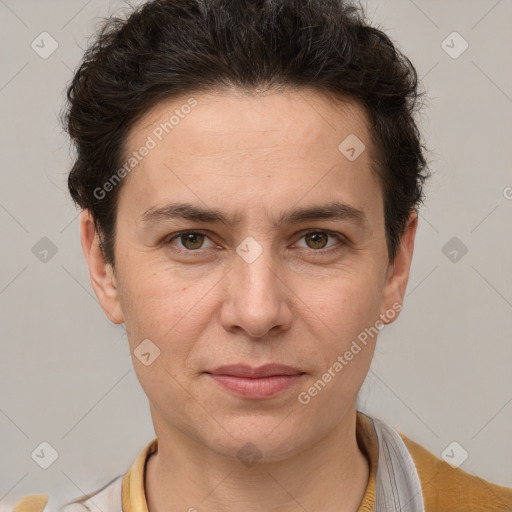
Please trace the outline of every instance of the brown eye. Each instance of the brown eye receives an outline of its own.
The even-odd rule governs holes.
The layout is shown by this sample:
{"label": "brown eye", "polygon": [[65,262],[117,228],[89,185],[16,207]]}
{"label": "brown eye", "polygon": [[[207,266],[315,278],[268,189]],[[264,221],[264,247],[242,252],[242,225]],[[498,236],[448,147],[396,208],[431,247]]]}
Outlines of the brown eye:
{"label": "brown eye", "polygon": [[318,256],[334,253],[343,249],[346,245],[344,236],[338,233],[322,230],[311,230],[311,231],[303,233],[296,246],[304,249],[308,249],[313,254],[318,253]]}
{"label": "brown eye", "polygon": [[[183,232],[174,234],[174,235],[166,240],[165,244],[172,247],[177,250],[183,252],[200,252],[200,250],[216,247],[211,239],[204,233],[197,231],[185,231]],[[204,244],[206,244],[210,243],[210,246]]]}
{"label": "brown eye", "polygon": [[305,235],[305,239],[310,241],[311,244],[308,244],[309,247],[313,249],[320,249],[324,248],[327,243],[329,235],[323,232],[312,232]]}
{"label": "brown eye", "polygon": [[191,232],[189,233],[185,233],[180,236],[180,240],[184,247],[187,249],[193,250],[200,249],[204,241],[205,235],[199,233]]}

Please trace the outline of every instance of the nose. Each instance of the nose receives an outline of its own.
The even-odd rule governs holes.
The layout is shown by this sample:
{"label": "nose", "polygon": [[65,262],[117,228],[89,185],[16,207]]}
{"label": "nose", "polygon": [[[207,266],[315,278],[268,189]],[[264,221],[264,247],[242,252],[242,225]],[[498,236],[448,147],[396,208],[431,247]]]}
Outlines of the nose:
{"label": "nose", "polygon": [[268,248],[264,248],[261,253],[254,261],[235,254],[233,266],[225,277],[225,285],[221,316],[221,322],[224,328],[230,332],[242,331],[252,338],[262,338],[270,334],[275,335],[289,329],[292,321],[293,290],[287,282],[279,262],[275,261],[272,251]]}

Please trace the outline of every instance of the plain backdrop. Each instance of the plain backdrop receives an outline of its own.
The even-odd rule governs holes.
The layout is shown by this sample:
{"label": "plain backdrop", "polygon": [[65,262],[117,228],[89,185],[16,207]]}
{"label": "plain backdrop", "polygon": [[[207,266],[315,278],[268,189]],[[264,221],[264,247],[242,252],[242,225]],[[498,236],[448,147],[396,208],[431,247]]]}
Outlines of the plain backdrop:
{"label": "plain backdrop", "polygon": [[[413,262],[404,308],[398,320],[380,333],[373,365],[359,396],[360,410],[379,417],[441,457],[444,450],[454,441],[469,454],[460,468],[496,483],[512,486],[512,239],[512,175],[511,168],[512,72],[510,63],[512,0],[390,0],[365,2],[369,18],[389,35],[415,64],[428,98],[419,120],[433,171],[420,219]],[[1,235],[0,296],[1,310],[0,501],[6,505],[29,493],[58,493],[71,499],[93,490],[128,470],[137,455],[154,436],[147,401],[134,375],[124,328],[111,324],[101,310],[92,289],[79,238],[78,213],[67,192],[66,179],[71,163],[69,144],[57,121],[67,86],[98,21],[126,4],[95,0],[0,0],[0,39],[1,170],[0,207]],[[47,442],[59,456],[48,469],[42,469],[31,455]]]}

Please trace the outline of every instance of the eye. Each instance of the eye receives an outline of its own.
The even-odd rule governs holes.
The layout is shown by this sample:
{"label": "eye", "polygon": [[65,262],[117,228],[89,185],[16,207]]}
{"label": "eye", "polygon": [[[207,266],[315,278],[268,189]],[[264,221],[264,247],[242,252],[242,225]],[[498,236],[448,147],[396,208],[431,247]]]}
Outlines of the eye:
{"label": "eye", "polygon": [[[338,250],[344,245],[344,241],[342,237],[338,234],[332,233],[327,231],[319,230],[312,230],[308,232],[301,235],[301,239],[306,239],[307,248],[311,249],[316,252],[319,252],[325,249],[327,250],[324,252],[331,252],[334,246],[334,250]],[[328,246],[326,245],[329,237],[337,239],[341,243],[335,244]]]}
{"label": "eye", "polygon": [[[302,234],[300,239],[305,239],[307,244],[306,248],[314,252],[334,252],[341,249],[344,246],[345,242],[341,235],[322,230],[311,230]],[[204,233],[200,231],[184,231],[173,235],[165,241],[165,245],[175,245],[174,242],[178,242],[177,249],[186,252],[199,252],[204,249],[213,248],[217,245]],[[327,245],[329,237],[336,239],[338,243]],[[211,244],[209,247],[204,247],[205,240],[210,240]]]}
{"label": "eye", "polygon": [[[174,235],[166,241],[166,244],[172,244],[173,240],[177,240],[183,245],[177,248],[191,252],[196,251],[200,249],[204,249],[203,244],[205,239],[210,239],[204,233],[197,231],[187,231],[185,232],[181,232]],[[216,246],[212,241],[212,247]]]}

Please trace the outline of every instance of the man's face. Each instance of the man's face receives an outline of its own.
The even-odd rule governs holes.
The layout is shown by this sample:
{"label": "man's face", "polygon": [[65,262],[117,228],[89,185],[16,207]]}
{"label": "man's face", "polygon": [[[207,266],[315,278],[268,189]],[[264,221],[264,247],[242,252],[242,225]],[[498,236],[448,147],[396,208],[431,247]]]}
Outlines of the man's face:
{"label": "man's face", "polygon": [[[393,268],[388,266],[382,193],[377,177],[370,168],[372,147],[364,113],[353,103],[335,107],[328,97],[307,90],[248,95],[232,89],[224,92],[194,95],[195,103],[189,97],[160,103],[133,127],[126,144],[126,158],[143,146],[152,147],[126,178],[120,191],[117,222],[115,287],[108,297],[97,287],[103,308],[113,322],[126,324],[135,370],[149,401],[157,435],[181,434],[220,454],[234,456],[246,442],[252,442],[264,455],[277,460],[307,448],[327,436],[355,405],[357,394],[368,372],[377,336],[369,337],[364,345],[361,332],[399,316],[395,304],[401,303],[412,251],[404,257],[400,275],[393,277]],[[281,380],[287,387],[264,397],[249,386],[245,392],[224,388],[210,373],[220,366],[240,364],[257,367],[270,363],[289,365],[303,374]],[[155,210],[178,204],[223,215],[226,220],[156,215]],[[296,213],[336,205],[346,205],[331,210],[332,216],[292,216]],[[367,147],[354,159],[361,146],[354,147],[354,135]],[[350,135],[352,144],[339,146]],[[352,349],[353,358],[343,356]]]}

